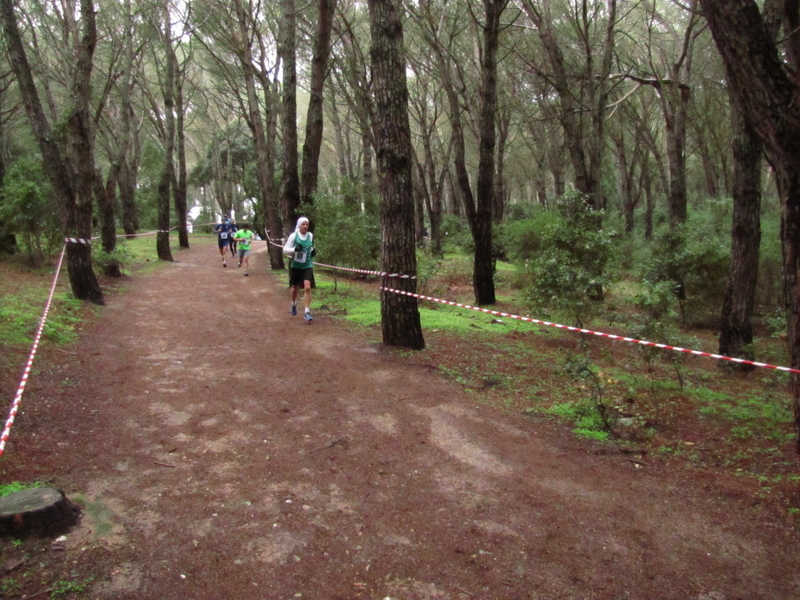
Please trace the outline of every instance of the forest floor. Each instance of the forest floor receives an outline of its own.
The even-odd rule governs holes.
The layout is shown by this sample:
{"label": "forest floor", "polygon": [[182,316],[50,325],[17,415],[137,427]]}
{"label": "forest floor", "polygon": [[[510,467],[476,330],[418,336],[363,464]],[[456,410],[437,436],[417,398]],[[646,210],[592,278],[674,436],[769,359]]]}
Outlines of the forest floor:
{"label": "forest floor", "polygon": [[[265,246],[255,249],[248,278],[231,259],[223,270],[213,240],[193,241],[192,249],[175,253],[176,261],[105,287],[106,305],[87,321],[76,344],[42,347],[0,467],[2,481],[47,481],[83,508],[80,521],[61,537],[0,538],[0,595],[4,598],[86,598],[128,600],[331,600],[610,599],[785,600],[800,598],[800,531],[783,512],[771,510],[746,489],[722,484],[699,470],[675,469],[672,462],[628,454],[573,436],[565,425],[490,406],[440,374],[433,365],[375,343],[321,309],[310,324],[290,315],[285,276],[268,274]],[[19,372],[15,364],[3,368],[2,393],[12,398]],[[448,340],[435,341],[439,354]]]}

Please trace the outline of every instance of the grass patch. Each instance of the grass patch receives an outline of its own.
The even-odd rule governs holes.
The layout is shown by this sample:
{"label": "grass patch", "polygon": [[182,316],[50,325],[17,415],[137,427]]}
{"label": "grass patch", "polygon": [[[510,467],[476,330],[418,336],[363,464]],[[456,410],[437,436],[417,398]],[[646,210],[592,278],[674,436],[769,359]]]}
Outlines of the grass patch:
{"label": "grass patch", "polygon": [[[29,345],[33,342],[50,288],[50,282],[43,281],[39,284],[20,290],[16,293],[3,295],[0,307],[0,337],[6,345]],[[73,342],[77,336],[76,328],[82,320],[81,314],[83,303],[73,298],[71,293],[59,292],[54,295],[47,321],[43,331],[43,339],[58,344]]]}
{"label": "grass patch", "polygon": [[27,483],[17,482],[9,482],[11,483],[0,484],[0,497],[4,497],[15,492],[26,489],[32,488],[43,487],[45,484],[41,482],[31,482]]}

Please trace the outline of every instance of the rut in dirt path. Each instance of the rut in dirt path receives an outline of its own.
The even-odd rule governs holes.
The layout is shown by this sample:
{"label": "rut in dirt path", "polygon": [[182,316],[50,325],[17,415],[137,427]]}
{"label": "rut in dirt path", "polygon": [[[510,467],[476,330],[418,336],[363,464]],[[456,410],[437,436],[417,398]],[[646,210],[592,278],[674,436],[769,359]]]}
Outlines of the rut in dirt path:
{"label": "rut in dirt path", "polygon": [[312,325],[290,315],[285,274],[270,275],[264,245],[253,253],[249,278],[231,263],[223,270],[214,244],[192,238],[193,249],[176,254],[178,262],[128,280],[88,328],[71,355],[47,355],[61,363],[35,381],[9,448],[28,476],[53,476],[57,485],[86,506],[81,524],[68,536],[67,558],[98,577],[86,597],[122,599],[513,599],[571,599],[800,598],[798,535],[744,503],[703,488],[688,475],[670,475],[656,464],[643,468],[614,456],[602,455],[521,415],[507,415],[482,404],[435,373],[403,364],[402,358],[343,329],[333,318],[318,311]]}

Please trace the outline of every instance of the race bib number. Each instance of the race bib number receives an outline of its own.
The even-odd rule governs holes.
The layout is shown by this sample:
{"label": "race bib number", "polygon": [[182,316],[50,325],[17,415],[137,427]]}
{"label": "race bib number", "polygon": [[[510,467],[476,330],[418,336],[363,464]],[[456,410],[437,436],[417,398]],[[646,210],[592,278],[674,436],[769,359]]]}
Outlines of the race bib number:
{"label": "race bib number", "polygon": [[294,254],[294,258],[293,260],[298,263],[303,263],[307,262],[308,258],[308,252],[306,251],[301,251],[299,252],[295,252]]}
{"label": "race bib number", "polygon": [[227,239],[228,237],[228,232],[221,232],[220,234],[220,238],[223,239]]}

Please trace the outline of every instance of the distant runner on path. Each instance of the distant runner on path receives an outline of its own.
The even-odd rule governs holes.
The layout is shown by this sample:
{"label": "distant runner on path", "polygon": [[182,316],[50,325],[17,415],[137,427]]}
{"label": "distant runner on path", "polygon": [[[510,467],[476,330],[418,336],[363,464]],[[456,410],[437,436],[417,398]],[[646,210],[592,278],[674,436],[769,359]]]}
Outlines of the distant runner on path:
{"label": "distant runner on path", "polygon": [[311,298],[311,289],[315,287],[313,268],[313,259],[315,252],[313,245],[313,235],[309,230],[309,220],[305,217],[299,217],[295,231],[288,237],[283,250],[286,255],[291,256],[290,267],[291,308],[290,312],[292,316],[296,316],[297,312],[296,304],[299,287],[302,285],[304,289],[304,319],[309,322],[313,320],[310,310]]}
{"label": "distant runner on path", "polygon": [[254,237],[255,236],[246,223],[234,235],[232,240],[235,245],[238,241],[238,247],[239,256],[238,267],[241,267],[244,263],[244,276],[248,276],[250,245]]}
{"label": "distant runner on path", "polygon": [[[237,241],[235,235],[230,236],[230,243],[229,245],[232,257],[235,257],[237,254]],[[237,233],[238,229],[235,219],[231,218],[230,223],[231,221],[232,231]]]}
{"label": "distant runner on path", "polygon": [[214,230],[218,235],[218,245],[220,254],[222,258],[222,266],[227,267],[226,259],[226,255],[232,235],[236,232],[236,228],[232,223],[230,218],[226,218],[222,223],[215,226]]}

